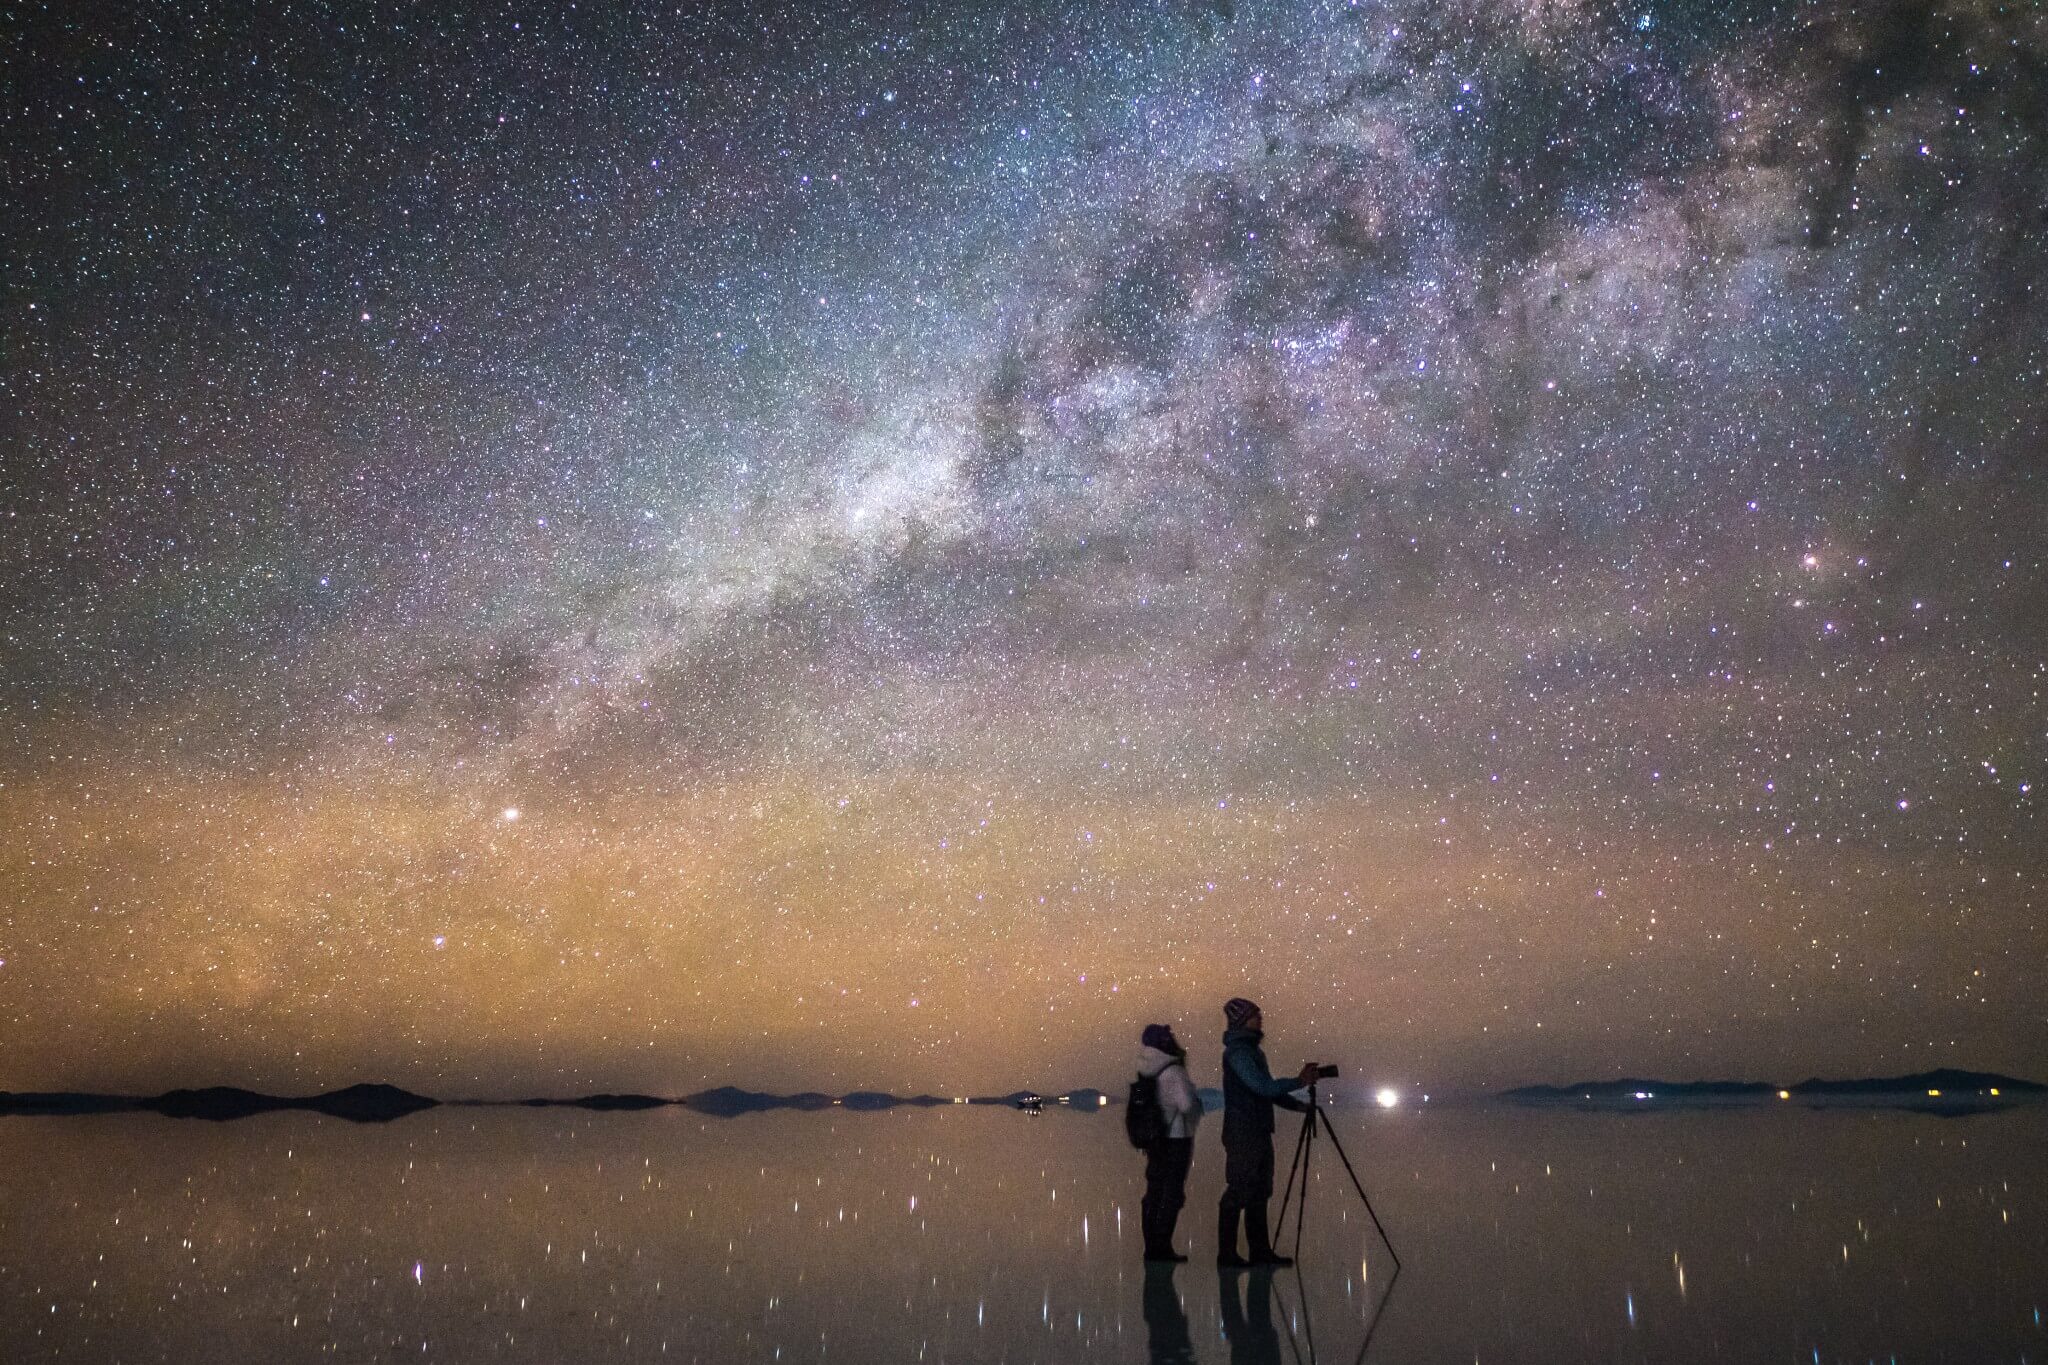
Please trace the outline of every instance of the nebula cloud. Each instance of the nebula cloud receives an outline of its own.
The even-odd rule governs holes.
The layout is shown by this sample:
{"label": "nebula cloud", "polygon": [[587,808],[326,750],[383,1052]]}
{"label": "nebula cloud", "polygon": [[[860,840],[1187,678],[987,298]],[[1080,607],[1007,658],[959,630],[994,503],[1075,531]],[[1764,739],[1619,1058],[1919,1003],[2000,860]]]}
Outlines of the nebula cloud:
{"label": "nebula cloud", "polygon": [[2047,518],[2048,19],[2026,5],[1692,5],[1463,0],[1455,4],[1052,6],[677,14],[628,6],[518,20],[292,14],[269,26],[206,5],[95,28],[59,13],[4,40],[25,87],[7,181],[25,213],[8,282],[0,611],[3,1088],[236,1079],[309,1087],[375,1076],[452,1094],[544,1081],[680,1091],[713,1080],[927,1089],[1095,1075],[1148,1018],[1202,1037],[1223,997],[1251,993],[1312,1052],[1370,1052],[1391,1073],[1471,1085],[1621,1066],[1713,1073],[2039,1063]]}

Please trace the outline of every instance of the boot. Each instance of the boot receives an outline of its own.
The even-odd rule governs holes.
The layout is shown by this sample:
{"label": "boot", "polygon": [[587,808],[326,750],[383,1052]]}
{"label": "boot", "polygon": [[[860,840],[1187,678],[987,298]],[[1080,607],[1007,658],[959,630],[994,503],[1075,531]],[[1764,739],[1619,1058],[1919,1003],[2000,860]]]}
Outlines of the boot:
{"label": "boot", "polygon": [[1268,1206],[1263,1202],[1245,1209],[1246,1234],[1249,1247],[1248,1263],[1255,1266],[1286,1267],[1294,1265],[1292,1258],[1277,1254],[1271,1246],[1268,1222]]}
{"label": "boot", "polygon": [[1175,1252],[1172,1245],[1173,1233],[1173,1224],[1171,1220],[1157,1215],[1144,1219],[1144,1259],[1148,1262],[1184,1262],[1189,1258]]}
{"label": "boot", "polygon": [[1237,1248],[1240,1209],[1228,1204],[1219,1206],[1217,1247],[1217,1266],[1221,1269],[1236,1269],[1245,1267],[1251,1263],[1238,1255]]}

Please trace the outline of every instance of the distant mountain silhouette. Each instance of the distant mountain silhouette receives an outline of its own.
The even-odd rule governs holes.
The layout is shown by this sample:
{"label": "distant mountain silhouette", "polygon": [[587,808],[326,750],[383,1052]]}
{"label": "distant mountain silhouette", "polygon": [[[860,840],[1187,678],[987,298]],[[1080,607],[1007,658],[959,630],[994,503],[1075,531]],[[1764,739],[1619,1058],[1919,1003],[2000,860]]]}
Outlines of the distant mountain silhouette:
{"label": "distant mountain silhouette", "polygon": [[882,1092],[862,1091],[850,1093],[842,1097],[840,1103],[847,1109],[861,1111],[877,1111],[905,1106],[926,1107],[949,1104],[951,1100],[929,1095],[920,1095],[912,1097],[900,1097]]}
{"label": "distant mountain silhouette", "polygon": [[563,1105],[602,1111],[637,1111],[671,1106],[675,1101],[655,1096],[635,1093],[598,1093],[578,1098],[555,1102]]}
{"label": "distant mountain silhouette", "polygon": [[1500,1099],[1523,1104],[1621,1104],[1649,1106],[1699,1104],[1764,1103],[1782,1099],[1815,1102],[1854,1103],[1950,1112],[1999,1107],[2048,1094],[2048,1086],[2011,1076],[1947,1068],[1904,1076],[1826,1080],[1814,1078],[1786,1087],[1766,1082],[1742,1081],[1678,1082],[1637,1078],[1584,1082],[1563,1086],[1532,1085],[1501,1092]]}
{"label": "distant mountain silhouette", "polygon": [[168,1117],[224,1121],[265,1112],[307,1110],[355,1122],[387,1122],[438,1104],[435,1100],[385,1084],[359,1084],[340,1090],[303,1098],[273,1096],[234,1087],[173,1090],[140,1105]]}
{"label": "distant mountain silhouette", "polygon": [[1563,1086],[1530,1085],[1503,1092],[1502,1098],[1525,1102],[1569,1102],[1573,1101],[1631,1099],[1641,1094],[1657,1098],[1769,1098],[1780,1088],[1770,1083],[1735,1081],[1673,1082],[1649,1079],[1624,1078],[1610,1081],[1592,1081]]}
{"label": "distant mountain silhouette", "polygon": [[[358,1084],[344,1089],[306,1097],[279,1096],[237,1087],[222,1086],[172,1090],[151,1098],[78,1092],[0,1092],[0,1116],[79,1115],[148,1111],[170,1117],[223,1121],[280,1111],[309,1111],[357,1122],[385,1122],[444,1103],[388,1084]],[[927,1094],[901,1096],[879,1091],[857,1091],[838,1097],[814,1090],[785,1095],[726,1085],[675,1099],[650,1094],[601,1092],[574,1098],[539,1097],[499,1100],[458,1100],[451,1103],[467,1107],[573,1107],[596,1111],[641,1111],[676,1105],[720,1118],[773,1110],[814,1111],[838,1107],[858,1112],[873,1112],[900,1107],[936,1107],[955,1103],[951,1098]],[[1121,1100],[1089,1086],[1065,1092],[1018,1090],[1005,1095],[975,1097],[967,1103],[1033,1109],[1044,1106],[1094,1113]],[[1212,1088],[1201,1092],[1206,1110],[1221,1111],[1222,1093]]]}
{"label": "distant mountain silhouette", "polygon": [[1002,1105],[1019,1108],[1023,1108],[1042,1103],[1044,1097],[1040,1092],[1028,1090],[1020,1090],[998,1096],[977,1096],[969,1099],[969,1105]]}
{"label": "distant mountain silhouette", "polygon": [[750,1091],[731,1086],[723,1086],[686,1096],[681,1102],[690,1109],[721,1116],[729,1116],[788,1107],[784,1097],[766,1093]]}
{"label": "distant mountain silhouette", "polygon": [[1994,1088],[2002,1095],[2038,1095],[2048,1091],[2048,1086],[2023,1079],[2003,1075],[1943,1068],[1901,1077],[1830,1080],[1811,1078],[1788,1087],[1793,1095],[1832,1096],[1853,1096],[1898,1094],[1928,1097],[1930,1091],[1941,1091],[1942,1095],[1979,1093],[1987,1095]]}
{"label": "distant mountain silhouette", "polygon": [[220,1121],[285,1110],[312,1111],[355,1122],[386,1122],[435,1105],[439,1102],[386,1084],[361,1084],[310,1097],[280,1097],[234,1087],[172,1090],[156,1097],[125,1097],[68,1092],[0,1093],[0,1114],[90,1114],[120,1112],[153,1112],[168,1117]]}
{"label": "distant mountain silhouette", "polygon": [[440,1101],[385,1084],[359,1084],[315,1097],[302,1106],[332,1116],[359,1122],[377,1122],[388,1121],[438,1105]]}

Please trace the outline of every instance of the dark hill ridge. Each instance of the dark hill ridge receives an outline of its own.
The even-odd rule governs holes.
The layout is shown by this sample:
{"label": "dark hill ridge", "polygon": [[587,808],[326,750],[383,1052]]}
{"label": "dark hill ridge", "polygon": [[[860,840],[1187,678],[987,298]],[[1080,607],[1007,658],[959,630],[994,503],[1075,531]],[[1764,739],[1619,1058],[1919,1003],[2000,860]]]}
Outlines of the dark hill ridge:
{"label": "dark hill ridge", "polygon": [[905,1097],[875,1091],[856,1091],[840,1097],[814,1092],[780,1095],[724,1086],[687,1096],[678,1102],[693,1110],[723,1117],[772,1110],[788,1109],[811,1111],[837,1107],[863,1112],[872,1112],[901,1107],[930,1107],[951,1104],[949,1099],[927,1094]]}
{"label": "dark hill ridge", "polygon": [[1584,1082],[1563,1086],[1531,1085],[1502,1092],[1499,1099],[1522,1104],[1572,1104],[1666,1106],[1765,1103],[1782,1100],[1908,1108],[1944,1112],[1991,1108],[2041,1098],[2048,1090],[2038,1083],[2005,1075],[1947,1068],[1904,1076],[1826,1080],[1814,1078],[1786,1088],[1769,1082],[1737,1081],[1678,1082],[1636,1078]]}
{"label": "dark hill ridge", "polygon": [[156,1097],[128,1097],[66,1092],[0,1093],[0,1114],[30,1115],[91,1114],[118,1112],[153,1112],[168,1117],[224,1121],[269,1112],[302,1109],[356,1122],[385,1122],[437,1105],[438,1101],[384,1084],[361,1084],[309,1097],[279,1097],[234,1087],[172,1090]]}
{"label": "dark hill ridge", "polygon": [[1935,1070],[1894,1078],[1831,1080],[1812,1078],[1788,1087],[1793,1095],[1838,1096],[1909,1094],[1926,1095],[1938,1090],[1941,1095],[2000,1092],[2000,1096],[2017,1095],[2037,1096],[2048,1092],[2048,1086],[2027,1080],[1994,1073],[1974,1072],[1950,1068]]}
{"label": "dark hill ridge", "polygon": [[339,1090],[305,1098],[279,1097],[232,1087],[213,1087],[196,1090],[176,1090],[143,1102],[141,1106],[169,1117],[223,1121],[265,1112],[306,1110],[356,1122],[386,1122],[438,1105],[439,1101],[386,1084],[358,1084]]}
{"label": "dark hill ridge", "polygon": [[[1805,1080],[1786,1088],[1768,1082],[1727,1080],[1682,1082],[1627,1078],[1562,1086],[1532,1085],[1501,1092],[1495,1098],[1519,1104],[1639,1107],[1765,1104],[1784,1099],[1814,1105],[1903,1107],[1937,1114],[1963,1114],[2048,1098],[2048,1085],[2002,1074],[1946,1068],[1896,1077]],[[0,1092],[0,1116],[70,1116],[137,1112],[220,1121],[279,1111],[309,1111],[360,1123],[387,1122],[443,1103],[388,1084],[360,1084],[314,1096],[283,1097],[230,1086],[173,1090],[152,1098],[75,1092]],[[784,1095],[723,1086],[679,1098],[608,1092],[563,1099],[539,1098],[496,1101],[453,1101],[457,1104],[581,1108],[594,1111],[637,1111],[676,1106],[719,1118],[775,1110],[813,1111],[832,1108],[871,1112],[903,1107],[937,1107],[957,1101],[928,1094],[905,1097],[874,1091],[857,1091],[838,1097],[813,1091]],[[971,1098],[967,1104],[1039,1109],[1040,1105],[1086,1113],[1120,1102],[1117,1096],[1086,1087],[1063,1093],[1026,1090]],[[1202,1096],[1211,1113],[1221,1109],[1221,1094],[1207,1089]]]}
{"label": "dark hill ridge", "polygon": [[1623,1078],[1610,1081],[1585,1082],[1564,1086],[1531,1085],[1503,1092],[1501,1098],[1524,1102],[1566,1102],[1582,1100],[1632,1099],[1638,1095],[1649,1095],[1658,1098],[1769,1098],[1780,1087],[1764,1082],[1723,1081],[1675,1082],[1636,1078]]}
{"label": "dark hill ridge", "polygon": [[[79,1092],[0,1092],[0,1116],[47,1116],[150,1112],[170,1117],[222,1121],[278,1111],[310,1111],[359,1122],[389,1121],[444,1102],[387,1085],[359,1085],[310,1097],[276,1096],[236,1087],[213,1087],[173,1090],[152,1098]],[[840,1098],[816,1091],[783,1095],[725,1086],[679,1098],[633,1093],[598,1093],[572,1098],[539,1097],[509,1100],[459,1100],[448,1103],[469,1107],[573,1107],[596,1111],[638,1111],[677,1106],[720,1117],[772,1110],[814,1111],[838,1107],[867,1112],[904,1107],[932,1107],[952,1104],[952,1099],[926,1094],[905,1097],[876,1091],[856,1091]]]}

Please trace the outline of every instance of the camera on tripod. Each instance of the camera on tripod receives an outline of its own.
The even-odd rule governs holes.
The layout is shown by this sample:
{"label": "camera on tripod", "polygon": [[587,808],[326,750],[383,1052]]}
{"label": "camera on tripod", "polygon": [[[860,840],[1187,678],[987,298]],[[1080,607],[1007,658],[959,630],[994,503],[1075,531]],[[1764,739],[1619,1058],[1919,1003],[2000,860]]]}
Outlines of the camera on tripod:
{"label": "camera on tripod", "polygon": [[[1310,1180],[1310,1160],[1318,1130],[1335,1149],[1352,1186],[1362,1202],[1394,1265],[1396,1276],[1400,1271],[1400,1258],[1393,1248],[1365,1190],[1321,1104],[1311,1102],[1299,1105],[1303,1113],[1302,1126],[1280,1199],[1281,1211],[1278,1229],[1284,1230],[1290,1210],[1295,1218],[1294,1236],[1296,1257],[1300,1254],[1302,1225],[1306,1212]],[[1303,1075],[1313,1077],[1307,1084],[1312,1098],[1315,1082],[1335,1078],[1340,1074],[1337,1064],[1305,1063]],[[1290,1208],[1299,1180],[1299,1201]]]}

